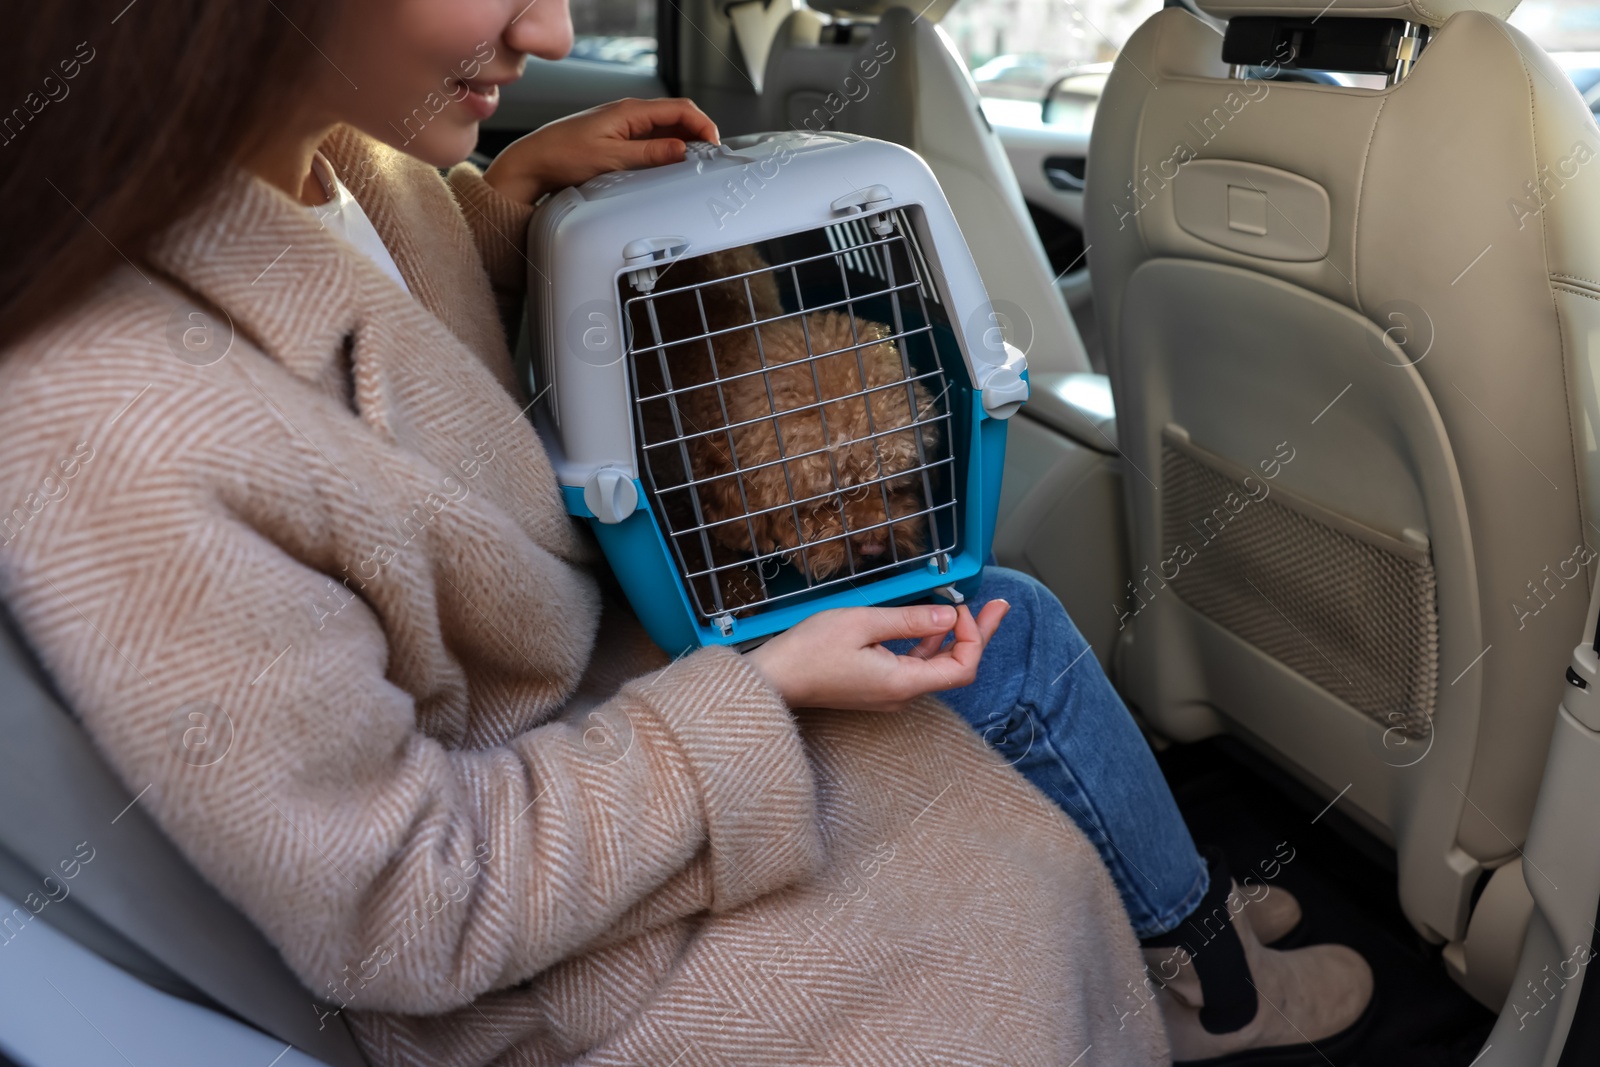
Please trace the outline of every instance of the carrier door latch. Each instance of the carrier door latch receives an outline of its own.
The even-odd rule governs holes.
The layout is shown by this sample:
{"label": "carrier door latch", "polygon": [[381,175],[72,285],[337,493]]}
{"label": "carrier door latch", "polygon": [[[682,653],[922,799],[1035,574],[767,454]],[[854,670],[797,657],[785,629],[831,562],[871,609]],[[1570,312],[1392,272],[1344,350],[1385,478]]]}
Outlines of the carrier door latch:
{"label": "carrier door latch", "polygon": [[667,264],[682,255],[689,248],[689,240],[678,235],[636,239],[630,242],[623,249],[624,265],[628,271],[627,280],[637,291],[644,293],[652,292],[659,273],[657,264]]}
{"label": "carrier door latch", "polygon": [[1002,348],[987,347],[979,350],[980,359],[975,360],[976,384],[980,392],[984,411],[989,418],[1002,420],[1009,419],[1030,398],[1030,386],[1024,375],[1027,366],[1025,354],[1013,344],[1002,341]]}
{"label": "carrier door latch", "polygon": [[894,226],[892,218],[879,208],[892,202],[894,196],[885,185],[872,185],[842,196],[831,202],[830,207],[835,213],[860,214],[869,214],[868,224],[874,233],[881,237],[893,232]]}
{"label": "carrier door latch", "polygon": [[1030,397],[1029,383],[1012,366],[994,367],[981,386],[981,399],[985,411],[992,419],[1009,419]]}
{"label": "carrier door latch", "polygon": [[[965,603],[966,599],[953,583],[932,588],[932,594],[944,599],[957,606]],[[950,556],[944,552],[939,552],[933,558],[929,560],[927,566],[941,576],[948,574],[950,567]]]}
{"label": "carrier door latch", "polygon": [[596,472],[585,485],[583,493],[584,503],[601,523],[610,524],[620,523],[632,515],[637,508],[639,499],[637,488],[632,479],[626,472],[608,466]]}

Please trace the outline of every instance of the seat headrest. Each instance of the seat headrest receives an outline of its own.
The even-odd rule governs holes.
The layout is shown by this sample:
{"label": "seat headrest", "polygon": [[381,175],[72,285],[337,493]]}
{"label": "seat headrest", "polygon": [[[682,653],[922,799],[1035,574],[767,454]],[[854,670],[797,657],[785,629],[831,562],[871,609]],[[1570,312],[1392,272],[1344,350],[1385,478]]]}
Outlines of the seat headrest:
{"label": "seat headrest", "polygon": [[[907,0],[808,0],[806,6],[815,11],[842,18],[877,18],[894,8],[906,6]],[[932,0],[925,8],[920,1],[915,6],[918,10],[915,17],[933,24],[938,23],[958,0]]]}
{"label": "seat headrest", "polygon": [[1196,0],[1197,6],[1209,16],[1225,19],[1241,16],[1334,17],[1387,18],[1404,20],[1434,27],[1442,26],[1453,14],[1471,10],[1505,19],[1518,7],[1519,0],[1337,0],[1331,5],[1325,0]]}

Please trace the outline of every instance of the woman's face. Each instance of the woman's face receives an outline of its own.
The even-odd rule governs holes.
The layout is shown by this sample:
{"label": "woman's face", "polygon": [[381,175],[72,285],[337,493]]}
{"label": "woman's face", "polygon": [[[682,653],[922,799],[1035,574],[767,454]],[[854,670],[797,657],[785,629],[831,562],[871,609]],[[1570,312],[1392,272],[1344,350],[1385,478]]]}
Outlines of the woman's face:
{"label": "woman's face", "polygon": [[446,167],[464,159],[476,145],[478,126],[497,107],[500,86],[519,78],[527,54],[553,60],[565,56],[574,38],[566,0],[346,0],[322,50],[326,63],[319,65],[313,99],[325,119],[343,122],[435,166]]}

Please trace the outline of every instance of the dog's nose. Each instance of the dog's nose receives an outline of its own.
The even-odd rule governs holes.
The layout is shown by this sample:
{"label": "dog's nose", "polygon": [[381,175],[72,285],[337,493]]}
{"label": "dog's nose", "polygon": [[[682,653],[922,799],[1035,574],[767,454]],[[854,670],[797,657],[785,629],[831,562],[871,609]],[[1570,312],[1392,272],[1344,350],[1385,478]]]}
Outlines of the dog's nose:
{"label": "dog's nose", "polygon": [[875,558],[883,555],[885,551],[885,545],[881,542],[873,541],[860,544],[857,549],[862,556],[869,558]]}

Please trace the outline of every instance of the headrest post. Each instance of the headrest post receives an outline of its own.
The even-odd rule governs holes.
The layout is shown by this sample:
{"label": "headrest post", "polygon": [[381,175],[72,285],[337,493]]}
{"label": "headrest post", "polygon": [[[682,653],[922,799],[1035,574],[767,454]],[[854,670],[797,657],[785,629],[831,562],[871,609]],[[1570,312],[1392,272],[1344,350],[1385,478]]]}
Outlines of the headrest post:
{"label": "headrest post", "polygon": [[1390,86],[1397,85],[1409,75],[1427,42],[1429,37],[1430,29],[1425,25],[1408,21],[1404,23],[1404,28],[1397,45],[1397,53],[1394,69],[1388,80]]}
{"label": "headrest post", "polygon": [[1271,17],[1305,20],[1316,23],[1319,28],[1336,22],[1375,19],[1397,22],[1405,20],[1436,29],[1441,27],[1455,14],[1471,12],[1502,20],[1508,19],[1518,6],[1520,0],[1334,0],[1333,4],[1325,0],[1191,0],[1201,13],[1216,19],[1229,20],[1238,17],[1262,18]]}
{"label": "headrest post", "polygon": [[1431,36],[1428,25],[1410,20],[1338,18],[1319,23],[1316,19],[1279,16],[1236,16],[1229,20],[1222,44],[1222,61],[1229,66],[1229,78],[1247,77],[1253,67],[1381,75],[1386,86],[1395,86],[1410,73]]}

